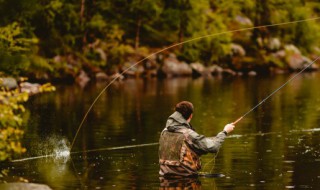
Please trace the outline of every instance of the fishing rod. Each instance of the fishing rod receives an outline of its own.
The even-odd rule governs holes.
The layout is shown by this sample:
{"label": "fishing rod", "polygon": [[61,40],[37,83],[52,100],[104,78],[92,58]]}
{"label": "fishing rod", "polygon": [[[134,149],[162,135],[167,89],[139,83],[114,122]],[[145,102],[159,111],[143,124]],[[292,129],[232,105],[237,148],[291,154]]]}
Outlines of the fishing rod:
{"label": "fishing rod", "polygon": [[[200,40],[206,38],[227,34],[244,31],[268,27],[269,27],[292,24],[311,21],[318,20],[320,19],[320,17],[316,17],[312,18],[304,19],[301,20],[291,21],[273,24],[257,26],[242,28],[243,29],[238,29],[221,32],[202,36],[193,38],[182,42],[178,43],[172,45],[150,54],[144,58],[135,63],[123,71],[116,77],[111,80],[100,92],[94,100],[88,109],[79,125],[70,147],[70,151],[71,151],[74,145],[76,139],[89,113],[92,109],[94,105],[105,91],[117,80],[124,74],[128,71],[142,62],[152,57],[169,49],[188,43],[194,41]],[[237,121],[233,123],[237,123],[239,121]]]}
{"label": "fishing rod", "polygon": [[301,70],[292,77],[279,87],[270,94],[265,98],[261,101],[255,106],[248,111],[236,120],[231,124],[235,125],[239,122],[250,113],[262,104],[268,99],[272,96],[277,92],[280,90],[289,83],[302,73],[314,63],[320,58],[320,56],[319,56],[315,59]]}

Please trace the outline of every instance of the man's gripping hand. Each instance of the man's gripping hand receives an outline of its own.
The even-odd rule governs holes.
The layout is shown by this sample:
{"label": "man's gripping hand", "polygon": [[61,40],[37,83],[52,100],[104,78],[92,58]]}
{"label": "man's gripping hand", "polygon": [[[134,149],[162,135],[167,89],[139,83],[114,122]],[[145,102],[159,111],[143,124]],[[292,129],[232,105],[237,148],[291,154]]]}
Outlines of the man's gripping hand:
{"label": "man's gripping hand", "polygon": [[224,130],[227,134],[234,130],[235,125],[231,124],[227,124],[224,128]]}

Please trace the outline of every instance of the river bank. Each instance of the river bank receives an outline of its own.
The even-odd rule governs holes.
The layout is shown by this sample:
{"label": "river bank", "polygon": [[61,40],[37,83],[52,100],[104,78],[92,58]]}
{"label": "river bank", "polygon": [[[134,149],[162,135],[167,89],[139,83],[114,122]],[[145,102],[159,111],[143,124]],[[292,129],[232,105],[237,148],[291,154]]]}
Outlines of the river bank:
{"label": "river bank", "polygon": [[[303,69],[308,65],[312,65],[306,70],[313,71],[318,70],[320,61],[316,60],[318,56],[315,54],[303,55],[298,48],[293,45],[286,45],[279,47],[268,53],[264,52],[258,52],[255,56],[249,55],[243,47],[238,44],[231,45],[231,54],[220,61],[211,63],[193,62],[189,63],[180,59],[179,56],[172,52],[164,52],[157,54],[148,54],[139,52],[135,52],[124,57],[124,61],[116,66],[95,66],[90,60],[84,59],[80,56],[75,54],[61,55],[55,56],[52,60],[52,65],[65,65],[55,72],[46,72],[28,73],[27,76],[30,81],[44,83],[44,82],[63,83],[76,83],[82,86],[91,81],[100,82],[116,79],[121,80],[127,78],[151,78],[156,77],[161,78],[184,77],[209,77],[217,75],[222,75],[239,76],[246,75],[251,76],[273,74],[280,74],[294,72]],[[106,55],[102,54],[99,56],[103,57]]]}

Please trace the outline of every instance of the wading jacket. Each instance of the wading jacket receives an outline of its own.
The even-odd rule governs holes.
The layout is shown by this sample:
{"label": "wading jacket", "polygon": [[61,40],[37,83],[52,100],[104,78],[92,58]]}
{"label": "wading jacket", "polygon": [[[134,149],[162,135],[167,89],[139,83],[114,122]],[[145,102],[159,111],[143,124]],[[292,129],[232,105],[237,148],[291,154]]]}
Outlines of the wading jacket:
{"label": "wading jacket", "polygon": [[159,172],[160,176],[169,177],[175,177],[184,176],[186,177],[197,176],[198,172],[201,168],[200,156],[204,154],[211,153],[217,153],[223,142],[226,137],[226,133],[221,132],[215,137],[206,137],[195,132],[191,125],[187,122],[179,112],[175,112],[168,118],[165,129],[162,132],[160,136],[159,145],[159,158],[160,170]]}

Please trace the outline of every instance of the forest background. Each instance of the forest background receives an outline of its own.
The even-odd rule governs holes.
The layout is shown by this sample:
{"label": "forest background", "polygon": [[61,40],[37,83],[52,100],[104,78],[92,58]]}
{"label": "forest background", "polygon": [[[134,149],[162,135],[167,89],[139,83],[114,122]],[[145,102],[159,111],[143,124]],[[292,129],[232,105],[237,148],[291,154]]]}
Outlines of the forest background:
{"label": "forest background", "polygon": [[[252,0],[201,0],[197,1],[187,0],[110,0],[106,1],[90,0],[0,0],[0,65],[1,75],[20,76],[25,76],[35,80],[57,81],[75,80],[80,75],[84,73],[90,78],[99,78],[103,72],[105,77],[120,72],[152,53],[176,43],[202,36],[256,26],[269,25],[318,17],[320,13],[320,1],[314,0]],[[320,51],[319,46],[320,29],[317,20],[282,25],[271,27],[265,27],[214,36],[184,44],[168,50],[149,59],[134,70],[134,75],[158,75],[161,70],[165,75],[168,69],[162,69],[167,57],[175,58],[175,62],[182,62],[187,64],[196,63],[209,67],[213,65],[238,71],[255,70],[262,73],[268,72],[273,68],[278,68],[282,70],[297,69],[310,58]],[[294,61],[302,64],[295,64]]]}

